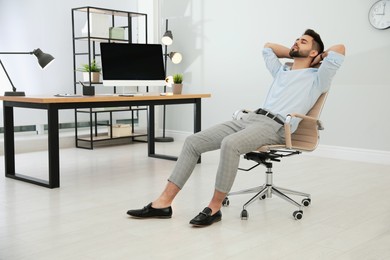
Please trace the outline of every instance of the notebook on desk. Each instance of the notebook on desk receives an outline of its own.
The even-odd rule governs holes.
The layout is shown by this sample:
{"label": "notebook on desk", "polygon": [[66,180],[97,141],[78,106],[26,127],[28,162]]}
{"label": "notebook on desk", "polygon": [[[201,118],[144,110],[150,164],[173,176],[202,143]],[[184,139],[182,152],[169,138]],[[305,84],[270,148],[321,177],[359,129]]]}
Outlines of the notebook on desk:
{"label": "notebook on desk", "polygon": [[62,93],[64,94],[56,94],[53,96],[60,97],[81,97],[84,95],[74,94]]}
{"label": "notebook on desk", "polygon": [[118,96],[127,96],[125,97],[132,96],[143,96],[143,93],[121,93],[123,94],[118,94]]}
{"label": "notebook on desk", "polygon": [[129,97],[134,96],[143,96],[144,94],[140,92],[133,92],[131,93],[121,93],[117,94],[119,93],[111,94],[98,94],[95,96],[125,96]]}

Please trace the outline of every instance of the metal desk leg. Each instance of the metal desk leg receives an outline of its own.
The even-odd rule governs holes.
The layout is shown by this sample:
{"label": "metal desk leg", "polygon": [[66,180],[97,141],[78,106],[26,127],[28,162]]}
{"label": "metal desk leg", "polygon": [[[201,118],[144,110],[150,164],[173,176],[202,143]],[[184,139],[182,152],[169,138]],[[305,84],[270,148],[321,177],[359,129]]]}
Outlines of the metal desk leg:
{"label": "metal desk leg", "polygon": [[[196,99],[194,105],[194,133],[200,132],[201,130],[201,99]],[[200,156],[197,163],[201,163],[201,158]]]}
{"label": "metal desk leg", "polygon": [[153,105],[149,105],[148,127],[148,156],[150,157],[164,159],[177,161],[177,156],[173,156],[160,154],[156,154],[155,151],[155,106]]}
{"label": "metal desk leg", "polygon": [[153,105],[149,105],[148,114],[147,132],[148,138],[148,156],[150,157],[154,157],[155,153],[155,106]]}
{"label": "metal desk leg", "polygon": [[194,105],[194,133],[201,131],[201,99],[196,99]]}
{"label": "metal desk leg", "polygon": [[49,188],[55,188],[60,187],[60,166],[59,143],[59,139],[58,116],[58,108],[53,106],[49,106],[48,111],[48,143],[49,175]]}
{"label": "metal desk leg", "polygon": [[[155,135],[155,109],[154,105],[150,105],[149,108],[148,130],[148,156],[151,157],[170,160],[177,160],[177,156],[173,156],[158,154],[155,153],[155,139],[154,141]],[[201,98],[196,98],[194,104],[194,133],[201,131]],[[201,158],[199,158],[198,163],[202,162],[201,161]]]}
{"label": "metal desk leg", "polygon": [[14,178],[16,173],[15,172],[15,153],[14,130],[14,111],[13,107],[10,107],[3,105],[3,112],[4,134],[4,148],[5,170],[5,176],[7,177]]}
{"label": "metal desk leg", "polygon": [[14,111],[13,106],[3,106],[4,119],[3,117],[4,125],[4,144],[5,166],[5,176],[14,179],[30,183],[49,188],[55,188],[59,187],[59,148],[58,125],[58,109],[54,108],[52,109],[48,108],[48,119],[49,133],[48,140],[49,148],[48,146],[49,164],[49,181],[44,180],[16,173],[15,170],[15,151],[14,128]]}

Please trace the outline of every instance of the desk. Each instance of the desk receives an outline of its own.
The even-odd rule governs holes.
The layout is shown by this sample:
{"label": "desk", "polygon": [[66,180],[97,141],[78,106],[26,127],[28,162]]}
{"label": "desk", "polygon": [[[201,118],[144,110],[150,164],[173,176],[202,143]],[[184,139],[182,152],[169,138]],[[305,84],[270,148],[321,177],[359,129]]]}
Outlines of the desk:
{"label": "desk", "polygon": [[[210,94],[188,94],[161,96],[155,93],[147,93],[142,96],[125,97],[121,96],[94,96],[72,97],[58,97],[28,96],[24,97],[16,96],[0,96],[0,100],[3,100],[4,149],[5,165],[5,176],[14,179],[50,188],[56,188],[60,187],[59,129],[58,126],[59,110],[66,109],[89,108],[108,107],[131,106],[148,106],[148,156],[158,158],[174,160],[178,158],[175,157],[157,154],[155,152],[155,105],[161,105],[184,104],[194,104],[194,133],[201,130],[201,99],[210,97]],[[39,179],[16,173],[15,172],[15,151],[14,128],[14,107],[47,110],[48,130],[48,181]]]}

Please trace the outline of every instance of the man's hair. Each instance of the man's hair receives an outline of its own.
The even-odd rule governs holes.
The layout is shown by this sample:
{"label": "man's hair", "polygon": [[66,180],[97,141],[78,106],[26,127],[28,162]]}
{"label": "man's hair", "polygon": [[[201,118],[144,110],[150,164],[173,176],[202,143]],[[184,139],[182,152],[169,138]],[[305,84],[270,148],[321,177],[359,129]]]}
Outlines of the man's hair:
{"label": "man's hair", "polygon": [[321,39],[320,35],[313,30],[311,29],[307,29],[304,33],[303,35],[307,35],[312,37],[313,39],[313,49],[317,50],[320,55],[324,50],[324,45]]}

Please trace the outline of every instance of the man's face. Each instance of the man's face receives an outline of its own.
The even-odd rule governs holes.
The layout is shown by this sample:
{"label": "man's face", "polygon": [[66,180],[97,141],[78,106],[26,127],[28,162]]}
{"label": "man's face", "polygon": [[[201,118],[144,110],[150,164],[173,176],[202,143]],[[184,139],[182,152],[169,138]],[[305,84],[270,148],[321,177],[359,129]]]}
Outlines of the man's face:
{"label": "man's face", "polygon": [[291,48],[289,53],[291,57],[300,58],[306,58],[310,56],[311,54],[313,43],[313,39],[311,36],[307,35],[303,35],[295,41],[294,45]]}

